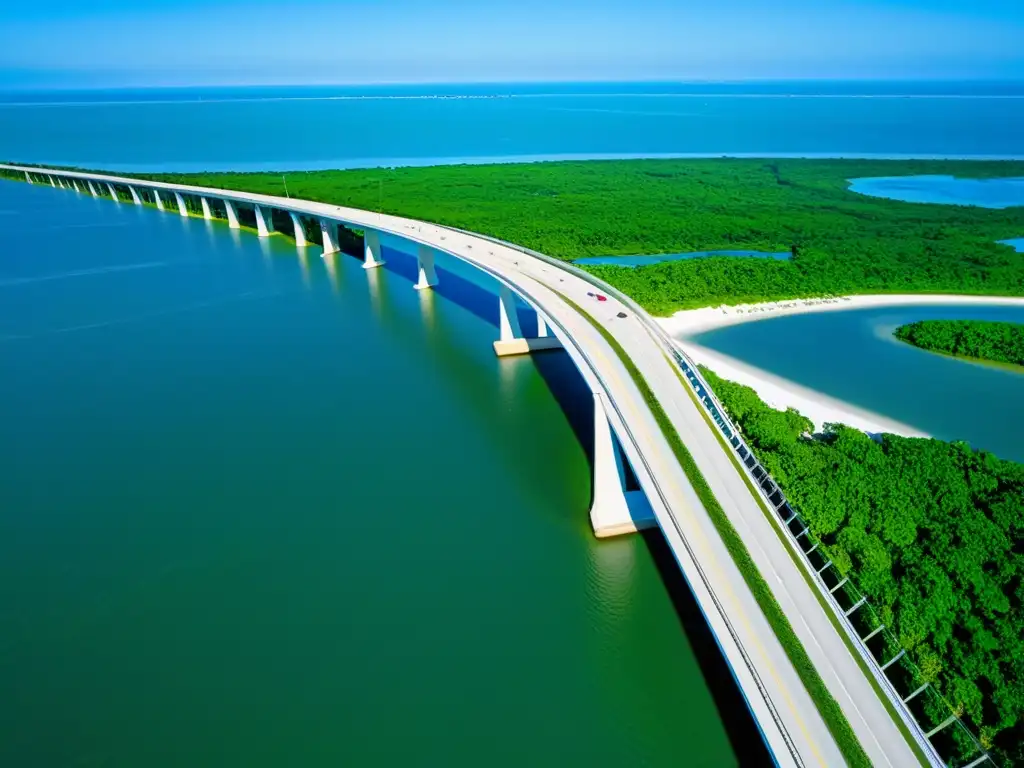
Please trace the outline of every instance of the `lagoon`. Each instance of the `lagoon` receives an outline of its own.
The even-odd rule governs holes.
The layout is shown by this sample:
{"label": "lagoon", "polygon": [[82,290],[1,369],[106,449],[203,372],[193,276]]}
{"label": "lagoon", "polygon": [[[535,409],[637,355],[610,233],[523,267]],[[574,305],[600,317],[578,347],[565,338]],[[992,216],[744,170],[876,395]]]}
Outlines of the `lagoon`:
{"label": "lagoon", "polygon": [[356,257],[327,258],[279,236],[263,239],[214,223],[21,183],[1,182],[0,209],[16,225],[0,229],[0,397],[6,418],[0,436],[0,680],[0,765],[179,765],[318,766],[383,764],[506,765],[624,764],[677,765],[682,744],[690,765],[762,764],[758,736],[694,604],[657,534],[598,542],[589,527],[588,412],[576,372],[564,354],[498,360],[493,353],[496,307],[454,262],[437,262],[446,294],[412,290],[413,257],[389,250],[387,267],[367,272]]}
{"label": "lagoon", "polygon": [[1024,178],[1003,178],[981,179],[959,178],[947,175],[918,175],[914,176],[863,178],[850,180],[850,191],[869,196],[886,198],[905,202],[970,206],[999,209],[1024,205]]}
{"label": "lagoon", "polygon": [[695,335],[694,342],[813,390],[945,440],[966,440],[974,447],[991,451],[1004,458],[1024,462],[1024,374],[1019,372],[937,355],[896,340],[892,332],[900,325],[924,319],[976,319],[1024,322],[1024,308],[1001,306],[929,306],[915,305],[792,315],[725,327]]}
{"label": "lagoon", "polygon": [[767,252],[752,250],[714,250],[672,254],[582,257],[572,262],[578,265],[606,265],[626,267],[648,266],[654,264],[672,261],[712,257],[761,258],[784,260],[791,258],[790,252]]}

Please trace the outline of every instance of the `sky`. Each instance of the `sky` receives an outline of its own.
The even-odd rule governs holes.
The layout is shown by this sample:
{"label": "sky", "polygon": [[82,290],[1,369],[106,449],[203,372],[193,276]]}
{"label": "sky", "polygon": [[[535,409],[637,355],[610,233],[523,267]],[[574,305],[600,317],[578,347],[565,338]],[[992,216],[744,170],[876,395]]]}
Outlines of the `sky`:
{"label": "sky", "polygon": [[5,4],[0,13],[0,88],[31,89],[208,85],[573,81],[724,81],[796,79],[1024,79],[1024,0],[333,0],[161,0],[46,0]]}

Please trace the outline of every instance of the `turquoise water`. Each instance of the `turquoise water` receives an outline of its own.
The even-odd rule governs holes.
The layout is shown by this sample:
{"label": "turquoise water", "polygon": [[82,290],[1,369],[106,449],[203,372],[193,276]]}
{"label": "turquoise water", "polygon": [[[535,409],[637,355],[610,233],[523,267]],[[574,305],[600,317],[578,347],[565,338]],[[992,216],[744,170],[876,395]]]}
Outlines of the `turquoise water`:
{"label": "turquoise water", "polygon": [[916,203],[946,204],[1001,209],[1017,206],[1024,206],[1024,178],[969,179],[943,175],[921,175],[917,176],[886,177],[851,179],[850,190],[865,195]]}
{"label": "turquoise water", "polygon": [[966,440],[975,447],[987,449],[1003,457],[1024,462],[1024,374],[933,354],[893,339],[892,332],[899,325],[924,319],[979,319],[1024,322],[1024,307],[934,307],[879,308],[787,316],[718,329],[694,337],[701,344],[804,386],[912,426],[945,440]]}
{"label": "turquoise water", "polygon": [[590,532],[589,396],[564,353],[499,360],[493,354],[497,302],[488,282],[441,258],[438,293],[412,290],[413,257],[389,249],[387,268],[367,272],[356,257],[329,258],[278,236],[263,240],[216,224],[37,186],[2,181],[0,188],[0,399],[5,420],[0,439],[0,766],[28,766],[665,765],[764,764],[756,731],[662,539],[657,534],[598,543]]}
{"label": "turquoise water", "polygon": [[570,158],[702,155],[859,156],[1024,156],[1024,86],[1016,83],[788,82],[744,84],[653,83],[197,89],[0,94],[0,154],[6,160],[83,165],[119,170],[186,171],[320,168]]}
{"label": "turquoise water", "polygon": [[1024,238],[1017,238],[1013,239],[999,241],[1004,244],[1009,245],[1019,252],[1024,253]]}
{"label": "turquoise water", "polygon": [[787,252],[765,252],[753,250],[718,250],[716,251],[703,251],[673,254],[661,254],[638,256],[610,256],[586,257],[574,260],[573,264],[590,265],[610,265],[628,267],[644,266],[663,262],[717,256],[752,258],[765,258],[783,260],[790,258],[791,254]]}

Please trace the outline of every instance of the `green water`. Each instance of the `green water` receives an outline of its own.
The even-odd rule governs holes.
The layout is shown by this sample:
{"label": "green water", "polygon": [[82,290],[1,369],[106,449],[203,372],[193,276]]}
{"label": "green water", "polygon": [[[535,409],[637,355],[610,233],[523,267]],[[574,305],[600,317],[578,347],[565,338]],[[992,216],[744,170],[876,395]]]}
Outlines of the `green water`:
{"label": "green water", "polygon": [[314,247],[302,258],[286,238],[260,239],[205,222],[23,184],[0,182],[0,390],[4,427],[0,435],[0,766],[722,765],[762,762],[758,738],[658,534],[598,543],[589,532],[590,469],[584,448],[589,399],[563,354],[498,361],[491,351],[493,303],[439,261],[448,296],[412,290],[409,259],[392,253],[387,269],[367,273],[351,256],[322,260]]}

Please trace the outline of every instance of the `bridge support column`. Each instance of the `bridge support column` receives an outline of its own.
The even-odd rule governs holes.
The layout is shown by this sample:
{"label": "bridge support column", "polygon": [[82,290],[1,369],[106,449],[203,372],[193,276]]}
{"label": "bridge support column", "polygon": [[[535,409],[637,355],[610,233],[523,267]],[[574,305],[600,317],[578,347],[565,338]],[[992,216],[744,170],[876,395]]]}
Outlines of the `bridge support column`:
{"label": "bridge support column", "polygon": [[364,233],[365,248],[364,269],[369,269],[379,267],[385,263],[382,257],[380,244],[379,233],[371,230],[366,230]]}
{"label": "bridge support column", "polygon": [[294,237],[297,247],[305,247],[309,244],[306,239],[305,232],[300,216],[294,212],[289,212],[290,217],[293,225]]}
{"label": "bridge support column", "polygon": [[73,188],[76,193],[80,193],[80,190],[78,184],[76,180],[71,180],[71,184]]}
{"label": "bridge support column", "polygon": [[230,200],[225,199],[224,201],[230,229],[240,229],[239,221],[237,216],[237,212],[233,202]]}
{"label": "bridge support column", "polygon": [[258,236],[262,238],[269,237],[269,232],[263,210],[261,206],[257,205],[254,207],[257,225]]}
{"label": "bridge support column", "polygon": [[56,188],[56,184],[55,183],[54,178],[52,175],[48,175],[49,182],[51,187]]}
{"label": "bridge support column", "polygon": [[91,194],[94,198],[99,196],[93,184],[92,180],[88,180],[87,183],[88,188]]}
{"label": "bridge support column", "polygon": [[175,199],[178,207],[179,215],[183,217],[188,217],[188,211],[182,194],[178,192],[174,192]]}
{"label": "bridge support column", "polygon": [[[554,336],[547,336],[532,338],[524,338],[519,321],[514,295],[507,286],[501,285],[499,292],[499,340],[494,342],[495,352],[498,357],[522,354],[550,349],[561,349],[561,343]],[[538,311],[539,324],[543,322]],[[544,323],[545,334],[548,328]]]}
{"label": "bridge support column", "polygon": [[119,198],[115,189],[111,183],[107,183],[107,188],[114,202],[120,202]]}
{"label": "bridge support column", "polygon": [[25,177],[28,184],[34,184],[34,183],[29,172],[25,171]]}
{"label": "bridge support column", "polygon": [[608,419],[603,396],[594,392],[593,496],[590,517],[595,535],[600,539],[633,532],[654,526],[656,522],[650,505],[642,491],[625,491],[625,466]]}
{"label": "bridge support column", "polygon": [[160,194],[159,190],[155,189],[153,191],[156,205],[159,211],[164,211],[164,205],[162,200]]}
{"label": "bridge support column", "polygon": [[129,191],[131,195],[134,204],[141,206],[142,202],[141,198],[138,192],[134,186],[129,186]]}
{"label": "bridge support column", "polygon": [[201,203],[204,220],[211,220],[213,217],[209,202],[209,200],[205,197],[201,197]]}
{"label": "bridge support column", "polygon": [[333,254],[339,252],[337,231],[335,222],[327,220],[320,220],[323,249],[323,255]]}
{"label": "bridge support column", "polygon": [[434,265],[434,251],[427,246],[421,244],[418,248],[417,258],[418,264],[418,280],[414,287],[418,290],[429,288],[438,285],[438,280]]}

